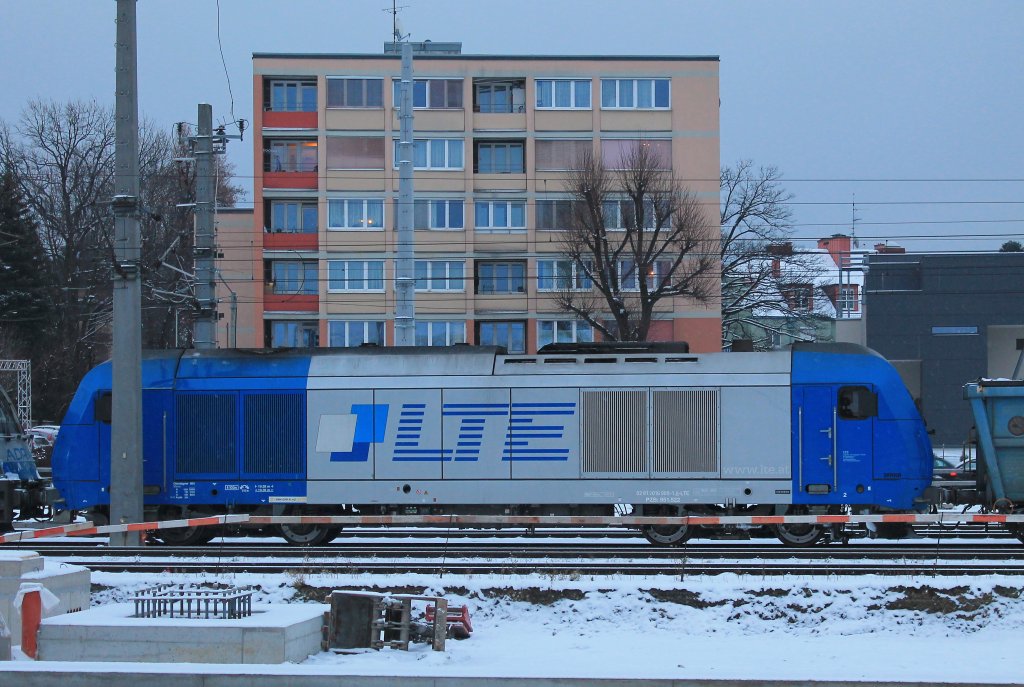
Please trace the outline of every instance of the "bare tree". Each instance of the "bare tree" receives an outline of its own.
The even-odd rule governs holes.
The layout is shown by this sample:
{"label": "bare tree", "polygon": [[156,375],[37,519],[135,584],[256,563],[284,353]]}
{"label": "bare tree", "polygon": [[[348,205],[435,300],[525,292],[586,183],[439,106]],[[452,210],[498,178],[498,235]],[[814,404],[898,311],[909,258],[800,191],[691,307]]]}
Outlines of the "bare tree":
{"label": "bare tree", "polygon": [[[41,371],[42,383],[35,385],[44,415],[53,419],[61,414],[83,373],[108,355],[112,298],[111,270],[116,268],[112,247],[113,215],[109,204],[113,194],[114,154],[114,111],[95,102],[56,103],[36,101],[29,103],[15,127],[0,124],[0,164],[16,173],[29,214],[38,228],[47,259],[54,308],[51,320],[45,325],[47,345],[40,346],[33,356],[33,369]],[[143,243],[143,335],[147,347],[175,346],[173,323],[179,307],[166,299],[185,301],[191,296],[192,202],[194,198],[194,170],[175,159],[187,156],[171,135],[144,124],[140,132],[140,215]],[[240,189],[231,185],[231,169],[221,163],[218,193],[223,204],[232,204]],[[158,263],[160,258],[179,269],[178,273]]]}
{"label": "bare tree", "polygon": [[578,160],[565,185],[572,198],[572,219],[562,237],[561,248],[578,275],[557,276],[555,298],[560,308],[581,318],[609,340],[645,341],[659,305],[676,297],[686,297],[703,304],[717,295],[717,240],[713,224],[695,194],[674,178],[665,161],[648,146],[641,144],[624,153],[620,170],[607,170],[602,161],[589,152]]}
{"label": "bare tree", "polygon": [[809,303],[805,293],[810,287],[813,297],[820,271],[812,257],[792,249],[791,211],[787,205],[794,196],[783,188],[781,172],[774,166],[755,168],[750,160],[742,160],[734,168],[722,167],[720,181],[721,198],[722,330],[723,346],[738,338],[753,338],[757,348],[767,348],[776,323],[786,322],[788,331],[801,326],[811,326],[823,316],[816,305],[821,299],[812,297]]}

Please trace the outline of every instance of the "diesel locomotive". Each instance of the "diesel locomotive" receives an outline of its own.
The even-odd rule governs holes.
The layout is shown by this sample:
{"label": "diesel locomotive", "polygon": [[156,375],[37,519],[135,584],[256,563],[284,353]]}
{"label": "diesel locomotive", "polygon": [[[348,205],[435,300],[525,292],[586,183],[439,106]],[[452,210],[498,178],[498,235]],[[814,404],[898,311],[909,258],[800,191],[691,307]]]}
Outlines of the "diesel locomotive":
{"label": "diesel locomotive", "polygon": [[[932,449],[924,422],[896,370],[872,350],[849,344],[796,344],[786,351],[694,354],[664,346],[609,348],[570,347],[531,355],[507,355],[499,349],[481,347],[247,351],[234,350],[150,352],[143,360],[143,487],[147,521],[228,513],[287,515],[413,514],[612,515],[628,507],[642,515],[886,513],[928,509],[926,491],[932,483]],[[51,459],[59,509],[84,512],[101,525],[108,514],[110,474],[111,367],[105,362],[84,377],[64,419]],[[338,531],[330,525],[279,525],[279,534],[294,544],[318,544],[330,540]],[[807,545],[823,537],[823,525],[775,525],[775,534],[786,544]],[[646,526],[643,535],[656,544],[677,545],[695,534],[690,526]],[[213,537],[212,528],[186,528],[158,533],[168,543],[195,544]]]}

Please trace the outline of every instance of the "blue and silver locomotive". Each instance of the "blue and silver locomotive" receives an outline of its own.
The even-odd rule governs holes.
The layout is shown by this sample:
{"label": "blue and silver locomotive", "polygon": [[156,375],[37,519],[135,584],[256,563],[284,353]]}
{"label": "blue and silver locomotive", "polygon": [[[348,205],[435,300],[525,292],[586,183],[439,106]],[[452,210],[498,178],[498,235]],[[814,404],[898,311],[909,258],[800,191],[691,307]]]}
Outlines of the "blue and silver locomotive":
{"label": "blue and silver locomotive", "polygon": [[[416,514],[478,513],[483,514],[611,515],[628,506],[645,515],[870,513],[927,508],[923,497],[932,480],[932,452],[924,423],[894,368],[869,349],[847,344],[798,345],[781,352],[694,354],[654,347],[614,350],[571,350],[507,356],[497,349],[472,347],[316,350],[312,351],[168,351],[147,354],[143,364],[144,488],[147,519],[173,519],[231,512],[275,515]],[[109,362],[92,370],[82,382],[66,416],[53,452],[53,475],[66,510],[86,510],[101,523],[109,505],[111,373]],[[330,525],[280,525],[280,533],[292,543],[322,543],[337,533]],[[823,535],[820,525],[777,525],[777,535],[788,544],[809,544]],[[694,534],[691,527],[649,526],[644,533],[655,544],[678,544]],[[193,544],[213,535],[209,528],[160,532],[167,541]]]}

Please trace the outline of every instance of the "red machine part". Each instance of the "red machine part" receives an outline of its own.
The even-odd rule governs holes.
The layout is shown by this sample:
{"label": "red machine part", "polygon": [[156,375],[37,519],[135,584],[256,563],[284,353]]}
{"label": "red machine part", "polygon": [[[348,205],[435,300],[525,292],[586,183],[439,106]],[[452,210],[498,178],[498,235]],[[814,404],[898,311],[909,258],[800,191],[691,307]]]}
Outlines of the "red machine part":
{"label": "red machine part", "polygon": [[[457,639],[464,639],[469,638],[473,630],[470,618],[468,607],[464,605],[457,608],[448,607],[447,616],[448,636]],[[433,623],[436,612],[434,605],[427,605],[425,613],[425,618],[428,623]]]}

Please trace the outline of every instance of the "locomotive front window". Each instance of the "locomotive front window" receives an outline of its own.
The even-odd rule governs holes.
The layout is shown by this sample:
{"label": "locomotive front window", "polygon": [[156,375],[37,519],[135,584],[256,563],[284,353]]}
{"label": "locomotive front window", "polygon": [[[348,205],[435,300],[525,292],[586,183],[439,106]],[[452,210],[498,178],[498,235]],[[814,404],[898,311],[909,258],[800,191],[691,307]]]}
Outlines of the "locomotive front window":
{"label": "locomotive front window", "polygon": [[838,397],[838,414],[840,418],[859,420],[876,416],[878,412],[878,402],[877,395],[868,388],[863,386],[848,386],[839,388]]}

